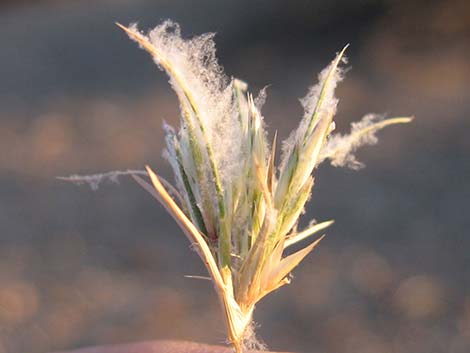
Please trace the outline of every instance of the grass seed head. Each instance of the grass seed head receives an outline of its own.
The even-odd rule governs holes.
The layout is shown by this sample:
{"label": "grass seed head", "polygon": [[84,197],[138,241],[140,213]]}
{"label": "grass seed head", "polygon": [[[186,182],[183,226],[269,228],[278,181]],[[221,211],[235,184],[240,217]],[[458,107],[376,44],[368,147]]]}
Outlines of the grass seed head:
{"label": "grass seed head", "polygon": [[252,343],[252,313],[257,302],[267,294],[290,282],[289,274],[318,244],[324,236],[319,237],[309,245],[288,256],[283,256],[284,249],[326,229],[333,221],[310,225],[307,229],[297,232],[297,224],[311,193],[315,168],[324,160],[330,159],[333,165],[345,165],[357,168],[359,164],[352,154],[360,145],[376,143],[375,132],[388,125],[409,122],[411,118],[397,118],[379,121],[373,116],[366,116],[361,122],[354,124],[350,135],[331,135],[338,101],[334,94],[336,86],[343,78],[344,48],[320,74],[317,82],[301,101],[305,112],[298,127],[283,144],[283,150],[279,170],[274,167],[276,143],[269,147],[261,110],[266,94],[263,89],[256,100],[247,90],[247,84],[237,79],[227,79],[217,62],[212,33],[184,40],[178,25],[170,21],[166,21],[147,34],[140,33],[134,25],[129,28],[119,25],[126,33],[151,55],[159,67],[166,72],[180,102],[181,116],[179,131],[165,124],[166,157],[174,171],[178,197],[172,198],[158,176],[147,166],[147,171],[154,188],[138,175],[135,179],[159,200],[173,217],[196,248],[212,279],[226,318],[228,337],[237,352],[241,352],[248,340]]}

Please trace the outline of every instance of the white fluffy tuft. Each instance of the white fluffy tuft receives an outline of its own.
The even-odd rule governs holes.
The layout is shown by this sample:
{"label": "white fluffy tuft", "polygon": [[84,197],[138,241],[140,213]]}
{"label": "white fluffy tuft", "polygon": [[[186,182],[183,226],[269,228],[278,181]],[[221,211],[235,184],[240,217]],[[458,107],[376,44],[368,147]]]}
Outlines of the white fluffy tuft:
{"label": "white fluffy tuft", "polygon": [[320,157],[320,162],[326,159],[330,159],[332,165],[336,167],[341,167],[345,166],[354,169],[359,169],[365,166],[363,163],[357,160],[353,153],[360,147],[364,145],[372,145],[378,142],[376,135],[377,130],[381,128],[377,123],[382,121],[383,117],[375,114],[367,114],[359,121],[351,124],[351,131],[348,135],[337,134],[331,135],[326,144],[323,148]]}
{"label": "white fluffy tuft", "polygon": [[[214,158],[220,171],[223,185],[229,185],[234,175],[238,175],[241,169],[241,158],[240,141],[242,137],[241,128],[235,115],[236,111],[233,101],[233,80],[229,80],[225,75],[222,68],[218,63],[215,54],[215,44],[213,40],[214,34],[210,33],[187,39],[182,39],[179,25],[168,20],[149,32],[148,38],[159,54],[155,59],[156,63],[160,65],[159,61],[164,60],[171,63],[172,68],[185,86],[191,91],[192,97],[199,110],[208,141],[211,145],[214,153]],[[173,88],[178,92],[180,89],[177,83],[170,79]]]}
{"label": "white fluffy tuft", "polygon": [[114,183],[119,183],[119,177],[123,176],[140,175],[147,175],[147,172],[143,170],[127,170],[123,171],[113,171],[102,173],[90,175],[73,175],[65,177],[61,176],[56,178],[65,181],[71,182],[77,185],[81,185],[88,184],[92,190],[96,191],[102,183],[108,181]]}
{"label": "white fluffy tuft", "polygon": [[[333,64],[332,62],[329,66],[322,70],[322,71],[318,76],[319,83],[311,87],[306,95],[300,101],[304,109],[304,119],[307,120],[311,117],[314,111],[317,106],[323,84],[328,77],[329,72]],[[328,87],[324,94],[323,102],[320,108],[319,114],[326,113],[335,113],[338,101],[334,94],[336,88],[338,83],[343,80],[343,76],[344,70],[338,66],[332,73],[332,76],[329,78]],[[347,59],[343,56],[341,60],[342,63],[347,63]]]}
{"label": "white fluffy tuft", "polygon": [[[318,76],[318,83],[310,88],[307,93],[300,101],[304,109],[304,114],[298,128],[290,133],[289,137],[282,143],[282,155],[283,155],[279,169],[282,170],[287,162],[288,157],[296,144],[303,140],[307,131],[311,119],[316,109],[318,109],[317,114],[320,117],[330,116],[335,114],[337,108],[338,100],[335,96],[335,90],[339,82],[343,80],[345,70],[338,66],[335,67],[329,78],[328,76],[330,71],[335,63],[335,59],[331,64],[324,68]],[[326,80],[328,80],[323,99],[320,105],[318,105],[320,97],[322,93],[322,87],[325,86]],[[343,56],[340,62],[347,63],[347,59]]]}

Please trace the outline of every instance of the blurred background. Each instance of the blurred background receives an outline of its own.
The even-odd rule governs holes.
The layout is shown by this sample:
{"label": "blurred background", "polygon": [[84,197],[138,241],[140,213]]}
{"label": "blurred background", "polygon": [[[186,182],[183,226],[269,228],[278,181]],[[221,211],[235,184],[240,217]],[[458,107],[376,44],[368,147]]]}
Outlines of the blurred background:
{"label": "blurred background", "polygon": [[348,131],[350,123],[373,111],[391,116],[416,115],[413,124],[391,127],[379,133],[379,145],[361,149],[357,156],[368,165],[358,172],[324,165],[317,171],[316,186],[304,219],[337,220],[325,239],[294,273],[293,283],[263,300],[255,314],[259,335],[274,350],[335,353],[462,353],[470,351],[470,252],[469,223],[470,79],[470,5],[466,0],[424,1],[361,0],[357,1],[272,1],[60,0],[54,1],[1,1],[0,11],[0,353],[42,353],[91,345],[158,339],[180,339],[222,344],[225,334],[217,300],[210,283],[187,278],[183,275],[206,275],[203,266],[174,222],[148,194],[129,178],[102,185],[97,191],[55,180],[55,176],[93,173],[118,169],[141,169],[147,162],[167,179],[172,179],[169,166],[162,158],[162,119],[178,124],[178,105],[165,77],[145,54],[114,25],[115,20],[125,24],[138,21],[142,29],[149,29],[168,17],[180,23],[186,36],[215,31],[219,59],[228,74],[248,81],[255,92],[269,83],[268,100],[263,112],[271,134],[277,129],[282,139],[296,126],[303,112],[298,100],[339,50],[347,43],[351,69],[339,89],[338,131]]}

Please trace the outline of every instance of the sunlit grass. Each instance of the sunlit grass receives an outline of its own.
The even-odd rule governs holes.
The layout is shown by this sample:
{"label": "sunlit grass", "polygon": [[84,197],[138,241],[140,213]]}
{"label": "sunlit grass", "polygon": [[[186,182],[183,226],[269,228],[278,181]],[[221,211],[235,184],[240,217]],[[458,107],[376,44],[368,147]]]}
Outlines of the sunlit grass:
{"label": "sunlit grass", "polygon": [[314,180],[312,174],[319,163],[329,158],[337,165],[361,166],[350,152],[362,144],[376,142],[374,132],[387,125],[410,122],[411,118],[405,117],[376,121],[371,114],[354,126],[349,136],[331,135],[337,103],[334,91],[343,74],[340,65],[344,60],[345,47],[319,76],[319,83],[311,88],[302,102],[305,112],[299,126],[283,144],[283,155],[278,169],[274,166],[276,151],[276,138],[269,146],[260,109],[265,97],[264,91],[256,100],[247,91],[247,85],[239,80],[226,78],[217,63],[212,35],[205,35],[188,40],[182,39],[178,25],[167,21],[145,36],[134,27],[119,26],[144,49],[152,55],[155,61],[170,77],[170,82],[180,101],[181,115],[181,127],[177,133],[172,127],[165,126],[168,159],[174,171],[178,190],[178,198],[171,197],[156,174],[147,166],[147,171],[154,189],[138,175],[133,177],[157,198],[174,218],[195,247],[212,278],[226,317],[229,340],[238,353],[255,341],[252,330],[252,313],[257,302],[269,293],[290,282],[289,275],[305,256],[315,248],[323,237],[319,237],[309,245],[288,256],[282,257],[286,248],[321,231],[330,225],[332,221],[315,224],[305,230],[297,231],[297,222],[310,195]]}

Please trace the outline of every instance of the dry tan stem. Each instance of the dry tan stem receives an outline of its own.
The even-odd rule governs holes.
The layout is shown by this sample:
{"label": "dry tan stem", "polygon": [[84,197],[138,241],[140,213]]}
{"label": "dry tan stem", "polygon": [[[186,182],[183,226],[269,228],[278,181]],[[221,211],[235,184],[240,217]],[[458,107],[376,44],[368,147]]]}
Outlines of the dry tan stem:
{"label": "dry tan stem", "polygon": [[149,184],[139,177],[134,176],[137,182],[156,197],[165,208],[173,217],[190,241],[197,245],[195,249],[204,263],[213,281],[225,315],[229,339],[234,348],[237,353],[243,353],[243,341],[246,329],[251,322],[253,307],[245,312],[242,311],[234,298],[230,270],[227,266],[220,272],[210,250],[202,235],[199,231],[186,216],[168,193],[160,181],[158,176],[147,166],[146,168],[156,192],[154,193],[149,190]]}

